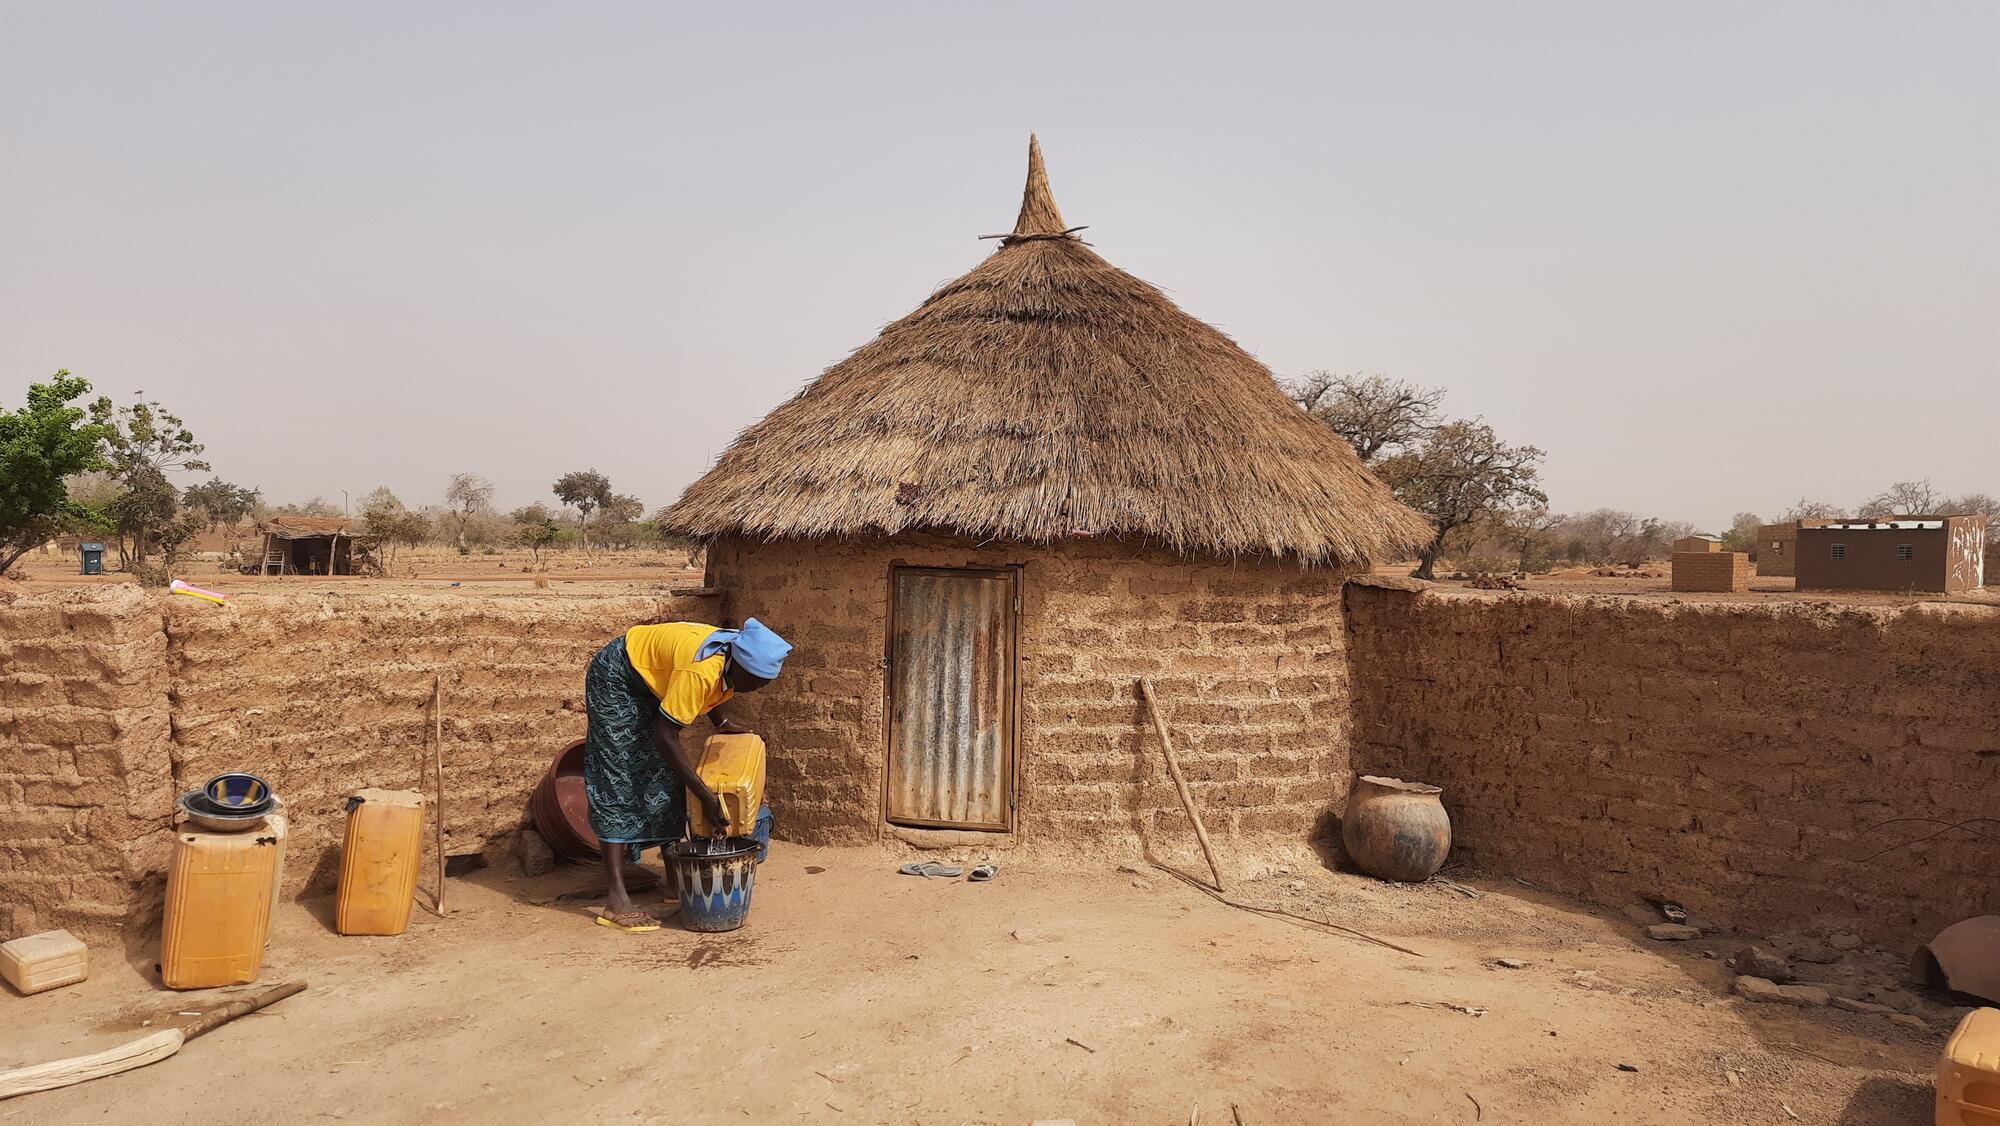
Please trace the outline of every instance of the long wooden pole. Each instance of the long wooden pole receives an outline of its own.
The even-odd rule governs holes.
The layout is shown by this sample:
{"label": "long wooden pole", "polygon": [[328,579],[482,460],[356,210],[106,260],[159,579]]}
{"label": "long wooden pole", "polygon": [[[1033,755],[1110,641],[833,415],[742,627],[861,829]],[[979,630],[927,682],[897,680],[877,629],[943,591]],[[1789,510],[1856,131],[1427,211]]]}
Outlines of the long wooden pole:
{"label": "long wooden pole", "polygon": [[305,981],[293,981],[229,1003],[207,1013],[187,1027],[162,1030],[98,1053],[75,1057],[0,1072],[0,1099],[67,1086],[144,1066],[175,1054],[183,1044],[229,1021],[305,990]]}
{"label": "long wooden pole", "polygon": [[445,815],[442,764],[442,673],[436,675],[434,686],[433,714],[434,724],[433,755],[436,788],[436,799],[434,803],[434,819],[437,860],[437,885],[434,897],[434,910],[442,918],[445,914],[442,896],[444,891],[446,863],[444,836],[444,821]]}
{"label": "long wooden pole", "polygon": [[1155,728],[1161,741],[1169,774],[1177,789],[1185,811],[1192,821],[1196,836],[1212,874],[1217,892],[1227,892],[1201,817],[1182,774],[1172,745],[1168,729],[1160,710],[1151,678],[1141,678],[1138,683]]}

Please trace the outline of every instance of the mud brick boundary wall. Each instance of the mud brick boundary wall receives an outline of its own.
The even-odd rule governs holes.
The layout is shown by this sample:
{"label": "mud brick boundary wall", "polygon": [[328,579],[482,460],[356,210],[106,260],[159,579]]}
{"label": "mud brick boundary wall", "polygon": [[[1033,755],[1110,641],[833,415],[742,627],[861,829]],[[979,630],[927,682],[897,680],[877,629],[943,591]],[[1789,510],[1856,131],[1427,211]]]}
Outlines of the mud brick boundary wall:
{"label": "mud brick boundary wall", "polygon": [[295,827],[285,881],[290,895],[331,887],[347,793],[364,785],[411,787],[428,746],[432,679],[444,673],[449,853],[473,853],[522,824],[525,800],[555,748],[583,733],[581,672],[593,648],[633,623],[757,612],[802,640],[789,689],[747,698],[787,746],[774,756],[771,797],[787,839],[858,841],[880,836],[881,625],[864,625],[884,595],[888,563],[1024,565],[1021,842],[1175,843],[1187,834],[1131,680],[1158,678],[1191,782],[1218,833],[1296,841],[1340,806],[1353,771],[1393,774],[1443,785],[1461,862],[1613,905],[1643,894],[1678,900],[1713,920],[1751,927],[1852,926],[1883,941],[1909,941],[1955,919],[2000,908],[2000,830],[1977,825],[1869,858],[1956,821],[2000,814],[2000,610],[1956,604],[1848,608],[1822,601],[1741,603],[1405,589],[1294,572],[1272,589],[1272,576],[1228,565],[1177,565],[1108,546],[1065,560],[943,545],[855,546],[810,558],[744,553],[720,596],[243,593],[224,608],[125,587],[33,596],[0,607],[0,936],[59,926],[99,934],[157,913],[174,795],[223,768],[263,771],[287,798]]}
{"label": "mud brick boundary wall", "polygon": [[556,750],[584,732],[582,674],[593,650],[636,622],[709,618],[713,597],[244,593],[224,608],[126,587],[34,597],[0,608],[0,936],[60,926],[95,935],[158,911],[176,795],[224,769],[245,769],[267,776],[286,801],[291,824],[285,884],[288,894],[329,889],[336,875],[346,796],[364,786],[414,788],[430,746],[432,685],[443,674],[447,853],[472,853],[523,824],[527,798]]}
{"label": "mud brick boundary wall", "polygon": [[1974,825],[1923,843],[1868,857],[1967,818],[2000,816],[2000,609],[1935,603],[1898,607],[1843,607],[1824,602],[1749,604],[1570,596],[1487,596],[1349,585],[1346,597],[1355,672],[1357,768],[1440,784],[1456,830],[1456,855],[1483,868],[1614,905],[1648,895],[1678,901],[1707,918],[1746,927],[1849,926],[1888,942],[1913,940],[1966,916],[2000,911],[2000,825]]}

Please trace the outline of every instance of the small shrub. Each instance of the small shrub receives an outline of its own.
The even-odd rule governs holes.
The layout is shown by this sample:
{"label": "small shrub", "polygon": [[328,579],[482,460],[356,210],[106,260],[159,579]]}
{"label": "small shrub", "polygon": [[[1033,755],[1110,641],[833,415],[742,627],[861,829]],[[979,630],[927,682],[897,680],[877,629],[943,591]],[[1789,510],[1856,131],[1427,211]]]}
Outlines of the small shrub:
{"label": "small shrub", "polygon": [[163,588],[169,585],[170,577],[165,566],[150,563],[130,562],[126,566],[127,573],[132,574],[142,587],[155,588]]}

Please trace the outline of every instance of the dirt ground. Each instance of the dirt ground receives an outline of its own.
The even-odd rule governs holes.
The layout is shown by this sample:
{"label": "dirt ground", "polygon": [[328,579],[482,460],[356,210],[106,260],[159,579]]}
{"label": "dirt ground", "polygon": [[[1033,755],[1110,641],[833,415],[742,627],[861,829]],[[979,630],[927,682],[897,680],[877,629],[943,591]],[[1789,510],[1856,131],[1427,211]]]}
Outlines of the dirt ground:
{"label": "dirt ground", "polygon": [[[1990,585],[1962,594],[1906,594],[1851,591],[1797,591],[1793,577],[1752,577],[1747,591],[1738,593],[1672,592],[1669,562],[1657,561],[1631,571],[1621,568],[1569,568],[1515,579],[1527,593],[1559,593],[1634,596],[1664,600],[1760,603],[1805,601],[1846,605],[1902,605],[1934,601],[2000,605],[2000,585]],[[1372,574],[1407,578],[1413,566],[1407,563],[1376,566]],[[1438,586],[1447,592],[1471,588],[1469,580],[1445,578],[1447,571],[1440,567]],[[1598,570],[1614,570],[1619,574],[1599,575]]]}
{"label": "dirt ground", "polygon": [[[1668,945],[1643,938],[1634,923],[1508,882],[1457,877],[1483,894],[1476,900],[1445,885],[1391,886],[1327,869],[1309,852],[1272,861],[1231,887],[1238,897],[1361,928],[1422,953],[1415,957],[1293,921],[1237,911],[1164,874],[1075,859],[1009,855],[997,881],[981,885],[900,877],[883,849],[812,849],[778,843],[760,874],[749,926],[731,934],[620,934],[589,921],[599,874],[570,865],[533,880],[486,870],[450,882],[445,920],[419,911],[404,937],[346,939],[331,933],[327,901],[282,905],[263,981],[310,980],[307,992],[188,1044],[177,1057],[125,1075],[0,1103],[0,1122],[212,1124],[236,1118],[303,1123],[1027,1123],[1034,1119],[1169,1123],[1292,1123],[1829,1123],[1888,1126],[1929,1121],[1930,1073],[1947,1028],[1918,1032],[1876,1016],[1749,1004],[1727,995],[1726,938]],[[88,983],[31,997],[0,996],[0,1067],[100,1049],[229,994],[169,994],[154,985],[155,938],[99,951]]]}
{"label": "dirt ground", "polygon": [[[705,577],[699,568],[688,568],[683,553],[646,550],[548,553],[539,561],[519,549],[459,556],[455,550],[431,547],[403,551],[389,577],[242,576],[215,560],[192,560],[178,577],[226,593],[328,589],[399,593],[456,589],[486,595],[519,591],[540,581],[565,594],[628,593],[699,586]],[[1754,578],[1744,594],[1671,592],[1668,563],[1661,560],[1639,569],[1640,574],[1596,575],[1597,568],[1571,568],[1517,579],[1529,593],[1576,593],[1709,601],[1760,602],[1814,601],[1856,605],[1902,605],[1926,600],[2000,605],[2000,584],[1957,595],[1850,592],[1797,592],[1791,577]],[[31,552],[15,566],[22,580],[0,583],[0,588],[25,593],[133,582],[133,577],[117,572],[96,576],[80,576],[74,555]],[[1414,563],[1378,564],[1373,574],[1406,578]],[[1468,581],[1441,578],[1437,585],[1446,592],[1469,588]]]}
{"label": "dirt ground", "polygon": [[[703,574],[699,567],[687,568],[685,553],[654,551],[601,551],[587,557],[580,551],[548,553],[539,561],[519,550],[461,556],[453,549],[422,548],[400,553],[390,577],[324,576],[245,576],[215,559],[191,559],[174,576],[228,594],[288,591],[345,590],[392,594],[458,588],[468,593],[500,594],[535,586],[539,580],[555,590],[578,593],[627,593],[701,585]],[[132,576],[116,572],[84,577],[73,553],[50,555],[37,551],[23,556],[14,569],[24,579],[0,583],[0,588],[29,593],[136,582]],[[107,566],[116,567],[115,554]]]}

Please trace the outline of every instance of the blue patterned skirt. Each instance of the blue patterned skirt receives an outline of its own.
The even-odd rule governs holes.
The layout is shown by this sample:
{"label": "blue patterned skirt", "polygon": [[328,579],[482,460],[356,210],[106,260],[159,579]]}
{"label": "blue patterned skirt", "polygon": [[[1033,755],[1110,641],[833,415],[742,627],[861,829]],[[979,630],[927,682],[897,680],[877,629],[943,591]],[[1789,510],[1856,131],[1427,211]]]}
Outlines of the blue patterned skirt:
{"label": "blue patterned skirt", "polygon": [[629,844],[633,860],[644,849],[684,838],[688,826],[684,783],[656,746],[651,732],[661,704],[629,661],[623,635],[599,649],[586,674],[585,695],[588,723],[584,763],[584,775],[592,830],[603,843]]}

